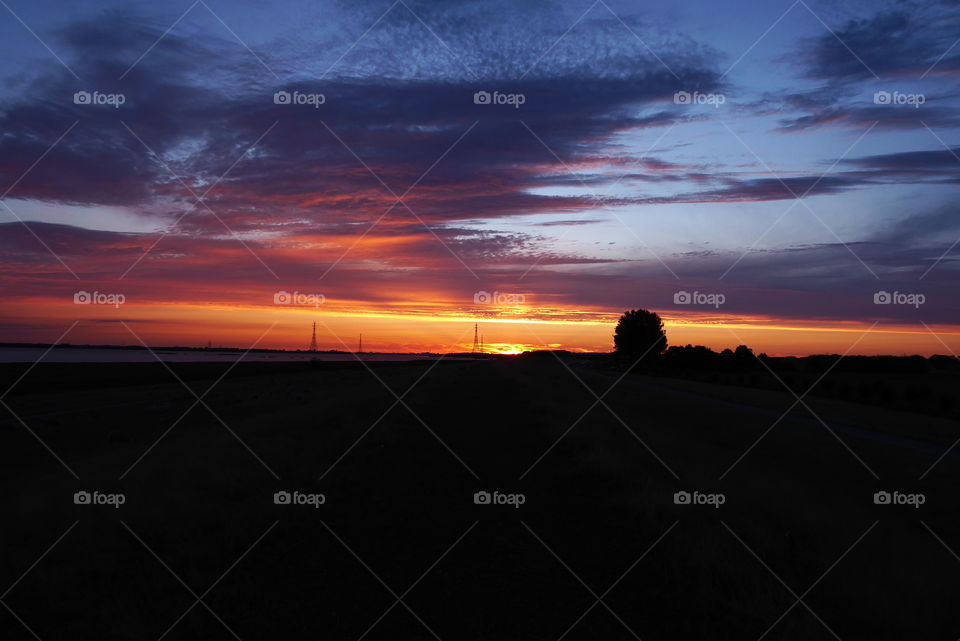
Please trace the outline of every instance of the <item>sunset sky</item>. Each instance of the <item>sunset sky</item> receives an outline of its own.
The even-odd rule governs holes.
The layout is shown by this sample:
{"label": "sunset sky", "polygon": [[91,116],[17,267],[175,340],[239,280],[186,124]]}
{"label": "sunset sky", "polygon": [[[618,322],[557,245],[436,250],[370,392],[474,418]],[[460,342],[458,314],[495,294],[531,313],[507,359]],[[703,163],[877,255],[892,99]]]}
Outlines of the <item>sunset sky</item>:
{"label": "sunset sky", "polygon": [[700,343],[718,349],[744,343],[770,355],[832,352],[910,354],[960,352],[960,199],[960,3],[808,0],[639,2],[611,0],[505,2],[423,1],[265,2],[210,0],[156,3],[3,0],[0,24],[0,341],[172,345],[307,348],[315,320],[321,349],[353,349],[361,331],[370,351],[469,350],[475,322],[493,351],[541,348],[610,350],[613,325],[625,309],[643,307],[663,315],[671,344]]}

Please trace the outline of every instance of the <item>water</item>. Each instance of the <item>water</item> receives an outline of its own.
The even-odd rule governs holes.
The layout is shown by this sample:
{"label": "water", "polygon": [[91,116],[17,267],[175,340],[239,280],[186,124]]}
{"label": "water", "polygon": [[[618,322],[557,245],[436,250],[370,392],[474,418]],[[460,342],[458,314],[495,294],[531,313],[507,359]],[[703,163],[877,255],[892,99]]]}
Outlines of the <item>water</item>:
{"label": "water", "polygon": [[[155,362],[157,357],[167,362],[233,362],[238,360],[243,353],[226,351],[156,350],[152,353],[143,349],[69,348],[55,347],[47,352],[47,347],[0,347],[0,363],[34,363],[42,358],[42,362],[73,363],[112,363]],[[242,357],[244,362],[284,362],[317,360],[326,361],[352,361],[357,359],[351,353],[251,352]],[[365,361],[403,361],[436,359],[437,355],[401,354],[363,354],[359,357]],[[451,360],[464,357],[444,357]]]}

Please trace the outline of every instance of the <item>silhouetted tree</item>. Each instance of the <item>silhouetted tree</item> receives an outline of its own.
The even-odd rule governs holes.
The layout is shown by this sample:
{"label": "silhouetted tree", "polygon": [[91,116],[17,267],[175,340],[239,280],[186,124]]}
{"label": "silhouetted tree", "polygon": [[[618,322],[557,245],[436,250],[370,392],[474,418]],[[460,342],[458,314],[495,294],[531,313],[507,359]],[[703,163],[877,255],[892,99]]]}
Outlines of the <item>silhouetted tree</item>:
{"label": "silhouetted tree", "polygon": [[751,360],[755,357],[752,349],[745,345],[738,345],[734,352],[734,356],[741,358],[745,360]]}
{"label": "silhouetted tree", "polygon": [[667,340],[662,321],[657,313],[642,309],[627,311],[620,317],[613,336],[616,354],[628,361],[631,365],[639,359],[649,360],[663,352],[667,347]]}

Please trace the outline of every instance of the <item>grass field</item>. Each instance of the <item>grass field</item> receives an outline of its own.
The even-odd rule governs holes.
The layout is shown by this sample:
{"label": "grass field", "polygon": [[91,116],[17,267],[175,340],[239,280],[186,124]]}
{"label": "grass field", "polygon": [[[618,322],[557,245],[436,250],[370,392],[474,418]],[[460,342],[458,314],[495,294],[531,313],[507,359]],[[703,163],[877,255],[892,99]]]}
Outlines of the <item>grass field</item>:
{"label": "grass field", "polygon": [[[277,364],[172,364],[172,373],[159,364],[39,365],[3,400],[24,423],[5,410],[0,423],[0,457],[7,512],[2,537],[2,639],[342,639],[828,639],[955,640],[960,634],[960,521],[957,455],[941,456],[960,435],[956,421],[810,396],[781,418],[797,399],[788,393],[638,375],[625,376],[573,358],[544,356],[472,362]],[[123,494],[123,506],[73,504],[75,491]],[[924,495],[923,506],[873,504],[877,491]],[[277,491],[323,494],[324,505],[276,505]],[[679,491],[722,496],[723,505],[676,505],[673,496]],[[480,491],[523,496],[523,505],[474,504]],[[0,368],[3,390],[19,378],[24,366]]]}

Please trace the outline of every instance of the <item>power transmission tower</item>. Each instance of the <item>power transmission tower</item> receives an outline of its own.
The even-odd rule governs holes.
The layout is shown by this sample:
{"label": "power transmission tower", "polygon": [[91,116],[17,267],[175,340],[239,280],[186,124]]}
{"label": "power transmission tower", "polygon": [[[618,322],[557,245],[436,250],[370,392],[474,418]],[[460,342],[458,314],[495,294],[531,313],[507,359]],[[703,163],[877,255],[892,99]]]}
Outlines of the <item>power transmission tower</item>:
{"label": "power transmission tower", "polygon": [[310,345],[309,350],[311,352],[317,352],[318,350],[316,332],[316,324],[314,321],[313,325],[312,336]]}
{"label": "power transmission tower", "polygon": [[358,353],[362,353],[363,352],[362,337],[362,332],[361,334],[360,332]]}
{"label": "power transmission tower", "polygon": [[478,324],[475,324],[475,332],[472,350],[471,353],[479,353],[481,348],[480,347],[478,331]]}

